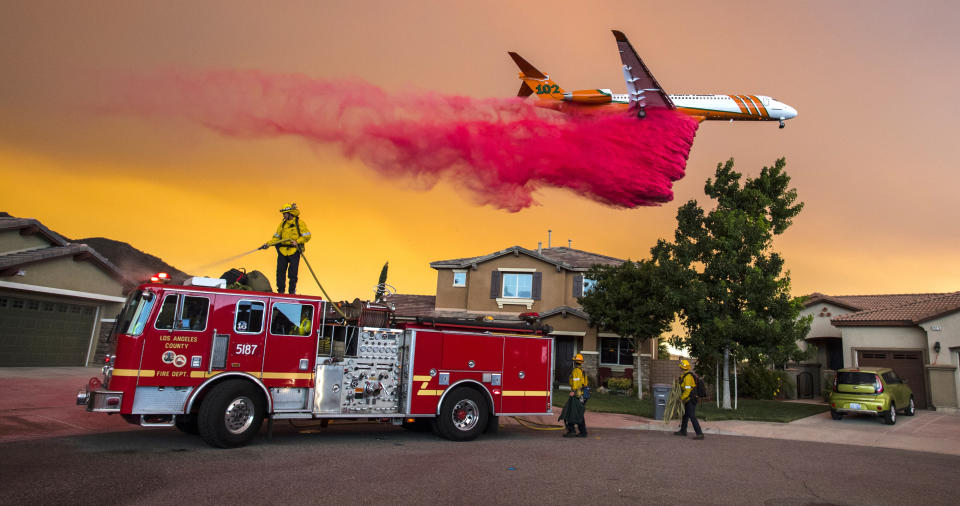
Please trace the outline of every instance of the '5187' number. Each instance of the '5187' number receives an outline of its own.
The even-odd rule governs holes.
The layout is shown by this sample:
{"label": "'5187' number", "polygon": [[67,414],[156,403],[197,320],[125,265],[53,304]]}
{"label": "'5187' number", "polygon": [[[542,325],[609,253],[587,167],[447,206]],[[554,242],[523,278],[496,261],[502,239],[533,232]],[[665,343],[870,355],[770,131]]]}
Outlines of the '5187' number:
{"label": "'5187' number", "polygon": [[235,354],[240,355],[254,355],[258,345],[254,344],[237,344],[235,350]]}

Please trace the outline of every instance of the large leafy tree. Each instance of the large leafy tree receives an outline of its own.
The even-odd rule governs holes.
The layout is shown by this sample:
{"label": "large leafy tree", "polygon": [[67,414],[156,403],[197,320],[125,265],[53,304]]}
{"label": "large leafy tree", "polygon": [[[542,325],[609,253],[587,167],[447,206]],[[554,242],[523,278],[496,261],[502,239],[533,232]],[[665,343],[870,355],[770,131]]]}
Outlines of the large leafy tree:
{"label": "large leafy tree", "polygon": [[784,261],[772,248],[773,238],[787,230],[804,205],[797,201],[797,191],[789,186],[790,179],[784,170],[785,160],[781,158],[771,167],[764,167],[758,177],[741,181],[742,175],[734,170],[733,158],[717,166],[715,177],[706,181],[705,194],[716,201],[714,209],[707,212],[693,199],[678,209],[674,242],[659,241],[652,250],[654,261],[662,272],[661,277],[669,278],[672,295],[681,308],[679,314],[688,334],[685,339],[674,338],[672,344],[688,348],[692,356],[702,363],[713,364],[723,360],[723,407],[730,409],[729,376],[729,357],[731,353],[742,359],[770,362],[779,367],[804,355],[796,344],[809,330],[810,320],[798,318],[803,305],[799,299],[790,296],[790,274],[783,272]]}
{"label": "large leafy tree", "polygon": [[[634,341],[634,349],[638,350],[647,339],[656,338],[668,330],[677,310],[676,302],[672,297],[673,291],[665,284],[666,280],[656,265],[649,261],[627,262],[617,266],[594,266],[586,276],[595,281],[591,289],[580,298],[581,305],[590,316],[592,324],[602,329],[614,332]],[[638,397],[643,398],[642,388],[637,384]]]}

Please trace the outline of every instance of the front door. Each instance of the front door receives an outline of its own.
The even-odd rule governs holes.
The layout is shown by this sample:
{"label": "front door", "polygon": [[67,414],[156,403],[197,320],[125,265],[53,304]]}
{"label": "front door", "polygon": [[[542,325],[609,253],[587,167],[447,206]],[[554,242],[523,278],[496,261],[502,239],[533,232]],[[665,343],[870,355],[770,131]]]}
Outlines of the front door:
{"label": "front door", "polygon": [[556,350],[554,360],[555,371],[554,378],[554,388],[562,384],[567,384],[568,379],[572,371],[573,365],[572,359],[575,353],[575,338],[567,336],[557,336],[555,339],[555,348]]}

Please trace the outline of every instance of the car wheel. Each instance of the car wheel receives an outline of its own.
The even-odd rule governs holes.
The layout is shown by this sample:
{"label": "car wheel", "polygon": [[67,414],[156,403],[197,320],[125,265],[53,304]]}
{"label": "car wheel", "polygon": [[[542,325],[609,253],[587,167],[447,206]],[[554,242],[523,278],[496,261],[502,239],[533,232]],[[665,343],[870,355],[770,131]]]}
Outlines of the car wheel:
{"label": "car wheel", "polygon": [[883,418],[885,423],[889,425],[894,425],[896,422],[896,406],[892,401],[889,408],[885,413]]}
{"label": "car wheel", "polygon": [[232,380],[217,385],[201,404],[198,419],[198,426],[201,437],[210,445],[222,448],[242,446],[251,440],[259,431],[264,415],[265,408],[261,393],[251,383],[241,380]]}
{"label": "car wheel", "polygon": [[441,405],[440,414],[436,421],[437,429],[443,437],[455,441],[466,441],[474,439],[487,427],[488,414],[485,399],[475,390],[468,388],[459,388],[448,395]]}
{"label": "car wheel", "polygon": [[904,415],[909,416],[914,416],[915,414],[915,405],[913,396],[909,397],[908,406],[904,411]]}
{"label": "car wheel", "polygon": [[830,412],[832,420],[841,420],[843,416],[843,414],[835,410],[831,410]]}

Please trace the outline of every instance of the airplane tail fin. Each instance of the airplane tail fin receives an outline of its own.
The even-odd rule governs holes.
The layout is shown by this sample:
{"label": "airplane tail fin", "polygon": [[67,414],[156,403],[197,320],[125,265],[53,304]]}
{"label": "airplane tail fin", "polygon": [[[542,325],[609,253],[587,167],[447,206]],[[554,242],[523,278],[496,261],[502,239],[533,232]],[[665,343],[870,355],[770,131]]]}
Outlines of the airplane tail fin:
{"label": "airplane tail fin", "polygon": [[541,72],[514,51],[508,53],[520,69],[519,77],[523,82],[518,93],[518,97],[526,97],[532,94],[536,94],[540,100],[563,100],[563,95],[564,91],[546,75]]}

